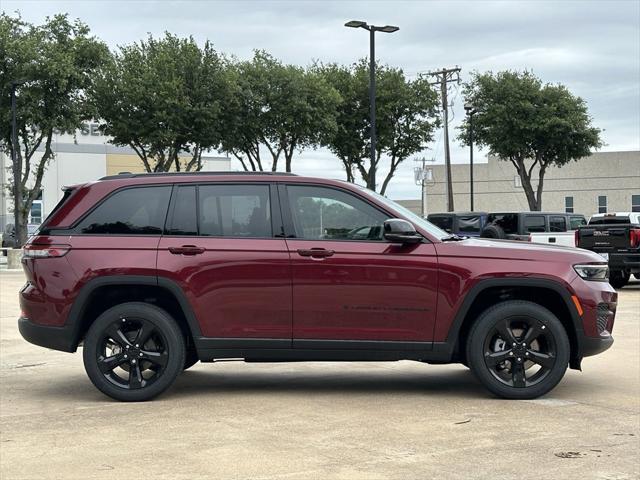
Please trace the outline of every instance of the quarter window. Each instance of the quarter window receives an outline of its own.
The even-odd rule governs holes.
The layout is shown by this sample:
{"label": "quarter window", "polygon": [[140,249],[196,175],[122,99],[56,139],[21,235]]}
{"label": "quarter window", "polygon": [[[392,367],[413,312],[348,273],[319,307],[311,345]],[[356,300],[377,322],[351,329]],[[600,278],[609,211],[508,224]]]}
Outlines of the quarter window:
{"label": "quarter window", "polygon": [[526,216],[524,220],[525,228],[526,233],[538,232],[545,232],[545,217],[543,216],[533,215],[535,216]]}
{"label": "quarter window", "polygon": [[551,216],[549,220],[549,232],[563,232],[567,231],[566,224],[566,218],[558,216]]}
{"label": "quarter window", "polygon": [[199,190],[199,229],[200,235],[209,236],[258,238],[271,237],[272,232],[269,190],[269,185],[200,185]]}
{"label": "quarter window", "polygon": [[607,211],[607,197],[605,196],[598,196],[598,213],[606,213]]}
{"label": "quarter window", "polygon": [[565,198],[565,212],[568,213],[574,213],[574,199],[572,196],[568,196],[566,197]]}
{"label": "quarter window", "polygon": [[78,228],[79,232],[87,234],[134,235],[158,235],[162,234],[172,186],[157,186],[155,187],[144,187],[130,188],[117,192],[108,198],[79,223]]}
{"label": "quarter window", "polygon": [[295,231],[298,238],[322,240],[358,240],[381,241],[383,237],[383,223],[388,217],[367,203],[352,195],[341,191],[323,187],[295,186],[289,185],[287,190]]}

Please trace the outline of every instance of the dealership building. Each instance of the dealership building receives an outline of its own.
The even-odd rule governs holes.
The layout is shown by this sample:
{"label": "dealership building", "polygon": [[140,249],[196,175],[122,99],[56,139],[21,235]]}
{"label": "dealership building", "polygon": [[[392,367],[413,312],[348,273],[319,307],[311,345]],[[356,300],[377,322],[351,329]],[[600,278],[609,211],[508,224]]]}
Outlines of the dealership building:
{"label": "dealership building", "polygon": [[[568,164],[560,168],[552,167],[548,169],[544,178],[544,189],[542,197],[542,207],[544,211],[579,213],[589,216],[597,212],[640,211],[640,151],[622,151],[618,152],[598,152]],[[474,164],[474,210],[491,212],[506,211],[528,211],[529,207],[520,179],[511,163],[489,155],[488,162]],[[435,165],[430,168],[429,180],[425,181],[424,196],[427,213],[447,212],[445,165]],[[454,211],[468,211],[470,207],[470,169],[468,164],[451,164]],[[422,210],[422,199],[399,201],[419,215]],[[537,178],[537,168],[531,177]],[[537,181],[533,181],[533,188],[537,188]]]}
{"label": "dealership building", "polygon": [[[104,176],[117,174],[121,172],[141,173],[145,171],[142,162],[133,149],[111,145],[108,138],[98,131],[98,125],[94,123],[87,123],[73,135],[55,135],[51,146],[56,156],[49,162],[43,178],[41,193],[31,209],[29,223],[37,226],[56,205],[62,195],[62,187],[69,185],[94,181]],[[11,157],[0,152],[0,178],[2,186],[0,196],[0,233],[4,231],[6,224],[14,224],[13,213],[13,203],[10,185],[11,181]],[[226,157],[214,157],[202,156],[202,171],[230,171],[230,159]],[[34,157],[38,157],[37,152]]]}

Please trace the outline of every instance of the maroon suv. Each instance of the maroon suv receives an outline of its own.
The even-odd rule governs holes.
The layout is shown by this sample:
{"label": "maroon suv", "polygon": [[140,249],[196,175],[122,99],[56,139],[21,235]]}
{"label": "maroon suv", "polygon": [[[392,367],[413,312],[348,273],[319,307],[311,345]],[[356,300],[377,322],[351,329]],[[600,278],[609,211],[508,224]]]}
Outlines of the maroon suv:
{"label": "maroon suv", "polygon": [[145,401],[167,389],[181,372],[195,363],[235,357],[249,361],[392,361],[405,359],[431,363],[464,362],[490,391],[502,397],[520,399],[544,395],[559,382],[568,366],[579,370],[582,358],[609,349],[618,294],[607,283],[607,264],[595,253],[578,249],[486,239],[465,239],[449,234],[380,195],[349,183],[283,174],[191,173],[183,174],[122,174],[66,189],[63,199],[24,249],[23,264],[28,280],[20,292],[20,332],[28,342],[73,353],[82,342],[85,370],[97,389],[118,400]]}

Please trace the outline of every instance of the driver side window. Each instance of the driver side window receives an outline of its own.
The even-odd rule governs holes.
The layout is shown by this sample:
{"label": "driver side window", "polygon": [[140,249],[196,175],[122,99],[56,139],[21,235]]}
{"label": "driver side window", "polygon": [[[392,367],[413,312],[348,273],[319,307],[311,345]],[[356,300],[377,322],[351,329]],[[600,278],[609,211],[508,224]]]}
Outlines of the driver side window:
{"label": "driver side window", "polygon": [[387,216],[361,199],[342,191],[324,187],[298,186],[289,185],[287,189],[288,197],[297,238],[319,240],[383,241],[383,224]]}

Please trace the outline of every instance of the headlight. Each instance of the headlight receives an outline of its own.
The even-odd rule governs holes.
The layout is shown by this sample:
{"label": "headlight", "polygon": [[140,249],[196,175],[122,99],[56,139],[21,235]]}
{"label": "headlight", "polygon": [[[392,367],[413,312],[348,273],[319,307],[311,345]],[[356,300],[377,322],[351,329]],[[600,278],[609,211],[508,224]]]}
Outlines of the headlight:
{"label": "headlight", "polygon": [[582,278],[586,280],[591,280],[606,281],[609,276],[609,269],[607,265],[597,264],[586,264],[582,265],[574,265],[574,269],[578,275]]}

